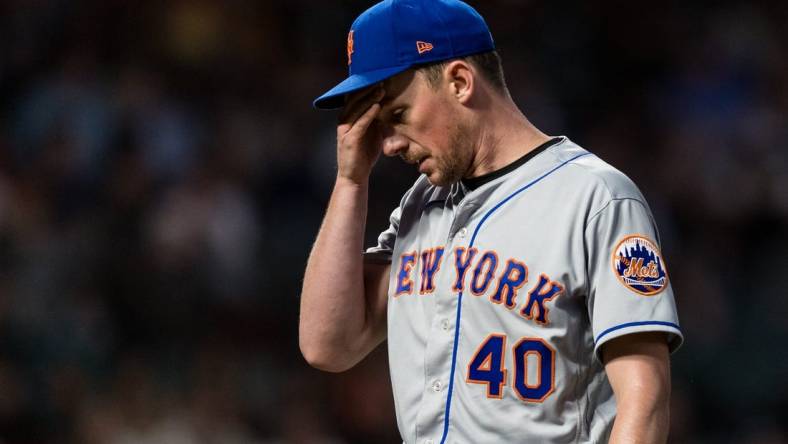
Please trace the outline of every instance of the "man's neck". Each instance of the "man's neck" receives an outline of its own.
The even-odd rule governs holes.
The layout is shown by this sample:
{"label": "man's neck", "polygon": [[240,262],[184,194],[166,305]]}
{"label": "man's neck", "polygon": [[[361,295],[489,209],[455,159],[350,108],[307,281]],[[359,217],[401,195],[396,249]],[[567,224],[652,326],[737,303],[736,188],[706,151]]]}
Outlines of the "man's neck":
{"label": "man's neck", "polygon": [[476,150],[472,164],[466,177],[477,177],[497,170],[515,161],[551,138],[543,133],[530,123],[511,100],[503,100],[497,106],[491,107],[482,118],[476,143]]}

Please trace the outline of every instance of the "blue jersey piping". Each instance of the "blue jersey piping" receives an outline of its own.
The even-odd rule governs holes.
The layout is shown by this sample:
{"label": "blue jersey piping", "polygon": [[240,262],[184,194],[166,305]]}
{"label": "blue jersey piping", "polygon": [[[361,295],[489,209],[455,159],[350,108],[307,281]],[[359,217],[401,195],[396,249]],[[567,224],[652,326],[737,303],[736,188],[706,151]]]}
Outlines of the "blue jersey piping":
{"label": "blue jersey piping", "polygon": [[660,325],[672,327],[680,331],[680,327],[674,323],[663,321],[640,321],[636,322],[631,322],[618,325],[607,329],[598,335],[595,341],[596,345],[602,337],[614,331],[625,328],[630,327],[648,325]]}
{"label": "blue jersey piping", "polygon": [[[451,404],[453,392],[457,353],[458,347],[462,305],[462,299],[463,293],[461,290],[458,294],[457,310],[455,324],[455,331],[449,384],[447,402],[444,417],[444,426],[443,433],[440,444],[445,444],[448,434]],[[498,209],[516,196],[567,164],[581,157],[591,154],[590,152],[586,152],[573,157],[567,160],[515,191],[496,205],[485,214],[477,225],[474,231],[470,242],[468,248],[472,248],[475,240],[480,229],[486,220]]]}

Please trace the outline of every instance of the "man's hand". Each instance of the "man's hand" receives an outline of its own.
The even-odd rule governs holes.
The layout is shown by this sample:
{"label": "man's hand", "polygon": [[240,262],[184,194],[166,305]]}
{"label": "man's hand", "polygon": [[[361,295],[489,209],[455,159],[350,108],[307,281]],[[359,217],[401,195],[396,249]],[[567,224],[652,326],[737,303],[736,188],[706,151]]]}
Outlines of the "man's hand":
{"label": "man's hand", "polygon": [[366,184],[372,169],[380,155],[382,141],[375,120],[381,108],[380,101],[385,96],[385,91],[380,87],[375,87],[350,98],[343,110],[337,128],[337,145],[338,177],[346,179],[355,184]]}

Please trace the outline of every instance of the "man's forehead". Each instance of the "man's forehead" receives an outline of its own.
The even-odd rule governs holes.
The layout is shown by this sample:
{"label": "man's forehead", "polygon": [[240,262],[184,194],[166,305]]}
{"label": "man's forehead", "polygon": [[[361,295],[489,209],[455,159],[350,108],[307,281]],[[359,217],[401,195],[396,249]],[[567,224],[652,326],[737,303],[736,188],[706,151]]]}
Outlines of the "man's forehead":
{"label": "man's forehead", "polygon": [[412,70],[408,70],[385,80],[358,91],[349,94],[346,98],[346,104],[352,104],[369,95],[374,93],[375,90],[382,88],[385,90],[385,94],[379,103],[384,107],[392,104],[396,104],[397,99],[404,98],[412,87],[416,76]]}
{"label": "man's forehead", "polygon": [[381,101],[381,105],[384,106],[394,102],[398,99],[402,98],[407,95],[409,91],[414,85],[414,81],[416,77],[413,70],[407,70],[407,71],[385,80],[381,85],[385,91],[385,96]]}

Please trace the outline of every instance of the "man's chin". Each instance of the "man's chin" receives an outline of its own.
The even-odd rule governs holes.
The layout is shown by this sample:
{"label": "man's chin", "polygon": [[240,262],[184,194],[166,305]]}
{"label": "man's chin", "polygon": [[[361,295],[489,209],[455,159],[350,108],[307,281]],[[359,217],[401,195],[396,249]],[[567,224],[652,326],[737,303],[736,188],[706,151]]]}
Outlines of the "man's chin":
{"label": "man's chin", "polygon": [[432,185],[438,187],[447,187],[452,185],[457,182],[457,180],[453,180],[437,171],[424,172],[424,174]]}

